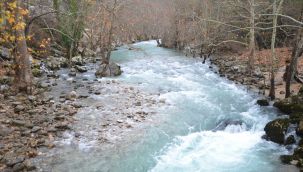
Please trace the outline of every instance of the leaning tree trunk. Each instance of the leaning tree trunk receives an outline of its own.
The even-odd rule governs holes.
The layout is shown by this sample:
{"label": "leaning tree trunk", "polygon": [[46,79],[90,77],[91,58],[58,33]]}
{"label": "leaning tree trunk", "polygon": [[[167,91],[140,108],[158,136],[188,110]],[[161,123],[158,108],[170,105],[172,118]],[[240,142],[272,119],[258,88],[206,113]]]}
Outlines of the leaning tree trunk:
{"label": "leaning tree trunk", "polygon": [[[27,49],[27,45],[24,31],[24,27],[16,30],[16,44],[14,56],[15,56],[15,87],[17,91],[25,92],[29,94],[31,93],[32,89],[32,79],[31,68],[30,57]],[[16,12],[16,23],[22,23],[23,19],[21,15],[19,15],[19,10],[17,7]],[[22,3],[22,0],[18,0],[18,6],[20,7]]]}
{"label": "leaning tree trunk", "polygon": [[303,29],[300,29],[300,30],[297,36],[296,41],[292,54],[291,61],[289,66],[289,70],[287,71],[286,80],[286,85],[285,89],[286,93],[285,97],[288,98],[291,94],[290,88],[291,84],[291,82],[293,79],[295,75],[297,69],[297,65],[299,57],[302,55],[303,51]]}

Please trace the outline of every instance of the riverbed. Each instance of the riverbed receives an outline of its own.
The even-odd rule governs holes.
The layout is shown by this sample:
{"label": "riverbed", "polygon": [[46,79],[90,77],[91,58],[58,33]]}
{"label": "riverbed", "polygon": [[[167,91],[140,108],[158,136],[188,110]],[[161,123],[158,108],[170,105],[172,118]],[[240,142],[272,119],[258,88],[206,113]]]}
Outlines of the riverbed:
{"label": "riverbed", "polygon": [[[264,133],[263,129],[267,122],[281,115],[274,107],[260,107],[255,103],[259,96],[249,91],[244,87],[222,78],[209,69],[208,63],[203,64],[202,59],[185,57],[182,53],[173,50],[156,47],[156,41],[147,41],[133,44],[131,50],[125,45],[112,53],[112,60],[122,66],[123,74],[116,78],[100,79],[98,84],[93,85],[95,91],[101,90],[100,95],[89,95],[91,101],[85,101],[86,106],[77,115],[73,132],[66,132],[65,137],[56,141],[59,146],[40,159],[41,166],[40,170],[80,172],[84,171],[95,172],[242,172],[254,172],[261,171],[268,172],[297,171],[296,167],[281,165],[278,155],[290,153],[286,148],[265,140],[261,138]],[[140,119],[141,113],[136,119],[126,117],[135,112],[144,112],[144,119]],[[103,118],[104,110],[109,111],[107,119],[113,118],[115,122],[104,123]],[[91,70],[86,75],[88,81],[93,79],[94,66],[91,66]],[[104,125],[113,125],[118,127],[109,127],[108,131],[103,130]],[[113,84],[113,90],[102,91],[110,87],[99,85],[110,85]],[[132,102],[127,109],[122,106],[128,101]],[[127,100],[123,94],[123,90],[128,90],[126,94]],[[140,101],[140,108],[135,105]],[[101,101],[103,107],[98,106]],[[114,94],[119,94],[115,98]],[[79,135],[76,139],[75,134]]]}

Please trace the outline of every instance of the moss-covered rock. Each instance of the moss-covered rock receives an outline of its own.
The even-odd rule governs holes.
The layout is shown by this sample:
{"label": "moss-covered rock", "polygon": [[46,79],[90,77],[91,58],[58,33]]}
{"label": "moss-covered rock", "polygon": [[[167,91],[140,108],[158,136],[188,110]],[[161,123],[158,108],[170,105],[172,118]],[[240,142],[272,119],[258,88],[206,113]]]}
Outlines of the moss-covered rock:
{"label": "moss-covered rock", "polygon": [[8,85],[12,84],[13,80],[13,78],[12,77],[4,76],[0,76],[0,84],[3,85]]}
{"label": "moss-covered rock", "polygon": [[292,112],[291,108],[293,104],[292,103],[290,98],[289,98],[279,101],[276,102],[272,105],[277,108],[281,111],[285,113],[290,114]]}
{"label": "moss-covered rock", "polygon": [[281,162],[285,164],[290,164],[293,159],[293,156],[291,155],[281,155],[280,158]]}
{"label": "moss-covered rock", "polygon": [[302,112],[303,114],[303,97],[297,96],[292,96],[292,97],[279,101],[275,102],[274,105],[276,107],[281,111],[287,114],[295,113],[300,112]]}
{"label": "moss-covered rock", "polygon": [[266,133],[268,139],[273,142],[280,144],[284,144],[284,142],[285,134],[288,128],[290,123],[289,124],[289,119],[277,119],[275,120],[270,122],[265,126],[264,130]]}
{"label": "moss-covered rock", "polygon": [[299,147],[294,150],[293,158],[297,160],[302,159],[303,157],[303,148],[301,147]]}
{"label": "moss-covered rock", "polygon": [[303,113],[303,104],[293,104],[291,108],[292,112],[295,113]]}
{"label": "moss-covered rock", "polygon": [[34,68],[33,70],[32,68],[32,73],[34,77],[41,77],[43,74],[40,68]]}
{"label": "moss-covered rock", "polygon": [[291,123],[294,124],[299,124],[299,123],[303,118],[303,113],[297,112],[289,114],[289,118]]}

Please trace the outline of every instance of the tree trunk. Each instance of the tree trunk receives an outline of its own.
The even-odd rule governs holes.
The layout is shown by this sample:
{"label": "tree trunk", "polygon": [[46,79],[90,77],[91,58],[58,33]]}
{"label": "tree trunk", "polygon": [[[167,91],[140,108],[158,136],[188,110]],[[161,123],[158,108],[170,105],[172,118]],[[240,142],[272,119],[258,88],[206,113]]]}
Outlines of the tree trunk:
{"label": "tree trunk", "polygon": [[[21,92],[25,92],[29,94],[31,93],[32,89],[32,81],[31,66],[30,57],[27,49],[27,45],[25,36],[24,29],[18,29],[20,30],[16,30],[16,42],[15,55],[14,53],[15,59],[15,86],[16,90]],[[16,9],[16,22],[19,23],[23,22],[23,18],[19,13],[19,11],[17,7]],[[16,2],[18,2],[18,7],[21,7],[22,3],[22,0]]]}
{"label": "tree trunk", "polygon": [[112,44],[113,30],[115,19],[115,10],[117,1],[115,0],[113,10],[112,8],[111,15],[111,22],[109,30],[109,33],[106,53],[103,57],[102,59],[102,63],[100,64],[107,64],[107,65],[109,64],[112,48]]}
{"label": "tree trunk", "polygon": [[269,96],[273,101],[275,98],[275,74],[278,67],[277,64],[278,63],[277,60],[275,48],[276,39],[277,29],[277,21],[278,17],[277,15],[280,11],[284,0],[280,0],[280,2],[278,8],[277,7],[277,0],[274,0],[273,7],[273,15],[274,13],[273,20],[273,28],[271,44],[272,57],[271,58],[271,71],[270,88]]}
{"label": "tree trunk", "polygon": [[302,55],[303,51],[303,29],[300,29],[296,38],[296,42],[292,53],[291,61],[289,66],[289,70],[287,71],[286,80],[286,87],[285,89],[286,93],[285,97],[288,98],[291,94],[290,85],[291,87],[291,82],[293,79],[297,69],[297,66],[298,58]]}
{"label": "tree trunk", "polygon": [[250,36],[249,50],[250,52],[248,62],[248,73],[250,73],[251,74],[254,69],[254,65],[255,51],[255,0],[251,0],[250,3],[250,27],[249,38]]}

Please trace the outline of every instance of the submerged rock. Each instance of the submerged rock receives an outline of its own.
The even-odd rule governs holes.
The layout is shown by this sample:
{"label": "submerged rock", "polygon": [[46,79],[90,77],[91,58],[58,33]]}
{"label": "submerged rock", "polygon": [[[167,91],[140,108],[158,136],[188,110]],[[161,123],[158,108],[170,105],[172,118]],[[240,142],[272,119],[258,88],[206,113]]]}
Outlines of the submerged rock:
{"label": "submerged rock", "polygon": [[101,64],[98,70],[96,71],[95,76],[98,77],[109,77],[118,76],[122,74],[121,67],[115,63],[111,63],[109,64]]}
{"label": "submerged rock", "polygon": [[77,74],[77,70],[75,68],[71,68],[70,71],[69,76],[75,77]]}
{"label": "submerged rock", "polygon": [[289,126],[289,119],[277,119],[270,122],[265,126],[264,130],[266,133],[267,139],[271,141],[279,144],[283,144],[284,142],[285,134]]}
{"label": "submerged rock", "polygon": [[269,106],[269,104],[268,100],[264,99],[260,99],[262,100],[257,100],[257,104],[261,106]]}
{"label": "submerged rock", "polygon": [[236,125],[241,126],[246,124],[242,121],[240,120],[236,120],[228,119],[226,120],[225,120],[221,122],[217,125],[215,129],[212,130],[214,131],[218,131],[225,130],[228,126],[232,125],[236,126],[238,126]]}
{"label": "submerged rock", "polygon": [[296,143],[295,136],[293,135],[291,135],[288,137],[287,138],[285,141],[285,145],[289,145],[294,144]]}

